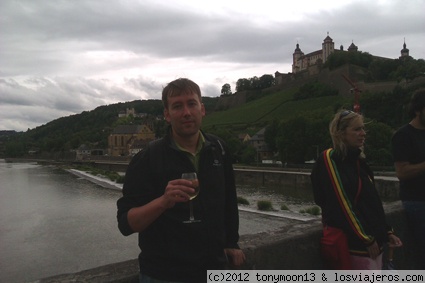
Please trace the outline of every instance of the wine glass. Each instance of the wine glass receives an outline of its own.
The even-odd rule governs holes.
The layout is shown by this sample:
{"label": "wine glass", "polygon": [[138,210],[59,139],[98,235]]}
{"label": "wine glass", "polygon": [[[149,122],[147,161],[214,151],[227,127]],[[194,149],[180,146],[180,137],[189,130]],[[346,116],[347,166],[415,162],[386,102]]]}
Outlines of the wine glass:
{"label": "wine glass", "polygon": [[189,220],[183,222],[186,223],[191,223],[198,222],[201,220],[196,220],[194,219],[193,210],[193,205],[192,200],[198,195],[199,191],[199,182],[197,178],[197,174],[194,172],[190,172],[192,173],[183,173],[182,175],[182,179],[184,179],[192,181],[193,187],[195,190],[196,191],[192,194],[189,194],[190,199],[189,200],[190,212],[190,216]]}

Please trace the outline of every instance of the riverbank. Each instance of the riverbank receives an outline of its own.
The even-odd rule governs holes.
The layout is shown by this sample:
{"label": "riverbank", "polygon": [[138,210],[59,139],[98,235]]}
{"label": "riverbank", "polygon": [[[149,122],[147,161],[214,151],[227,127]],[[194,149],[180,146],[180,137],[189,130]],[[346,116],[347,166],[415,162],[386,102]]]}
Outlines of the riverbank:
{"label": "riverbank", "polygon": [[[315,204],[311,203],[300,203],[296,201],[290,201],[292,202],[284,205],[288,208],[286,210],[276,209],[276,206],[280,208],[279,203],[284,203],[283,196],[277,196],[279,195],[272,196],[268,195],[264,196],[260,194],[254,194],[247,192],[240,192],[244,190],[242,188],[237,194],[245,199],[250,203],[246,205],[239,204],[239,210],[248,212],[261,214],[270,216],[279,217],[301,221],[308,221],[319,218],[319,216],[306,213],[299,213],[299,211],[311,208]],[[122,190],[123,185],[112,181],[102,176],[96,176],[86,172],[75,169],[66,169],[66,171],[76,176],[87,180],[108,189],[118,190]],[[274,208],[269,211],[263,211],[258,209],[257,205],[258,201],[270,201]]]}

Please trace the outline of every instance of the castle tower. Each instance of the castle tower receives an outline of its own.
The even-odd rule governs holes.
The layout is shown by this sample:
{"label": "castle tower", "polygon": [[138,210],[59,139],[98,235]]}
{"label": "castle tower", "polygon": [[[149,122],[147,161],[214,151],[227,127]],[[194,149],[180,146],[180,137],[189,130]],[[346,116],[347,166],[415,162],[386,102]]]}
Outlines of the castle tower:
{"label": "castle tower", "polygon": [[301,67],[301,60],[299,60],[304,54],[299,47],[299,45],[297,42],[296,47],[296,48],[293,54],[293,58],[292,71],[293,73],[297,73],[297,72]]}
{"label": "castle tower", "polygon": [[324,40],[322,44],[322,58],[324,64],[327,60],[328,56],[334,52],[334,44],[333,39],[329,37],[329,33],[328,31],[327,36]]}
{"label": "castle tower", "polygon": [[409,55],[409,49],[406,48],[406,44],[404,39],[403,49],[401,50],[401,54],[400,58],[408,57]]}
{"label": "castle tower", "polygon": [[348,49],[349,52],[357,52],[358,51],[358,47],[352,42]]}

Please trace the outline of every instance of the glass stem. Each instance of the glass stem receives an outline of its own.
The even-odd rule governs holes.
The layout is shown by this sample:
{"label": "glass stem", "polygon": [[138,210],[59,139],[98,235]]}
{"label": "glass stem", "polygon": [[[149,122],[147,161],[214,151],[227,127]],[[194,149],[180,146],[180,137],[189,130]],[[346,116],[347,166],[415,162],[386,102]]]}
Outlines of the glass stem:
{"label": "glass stem", "polygon": [[194,220],[193,211],[193,207],[192,200],[188,201],[191,203],[189,203],[190,207],[190,221],[193,221]]}

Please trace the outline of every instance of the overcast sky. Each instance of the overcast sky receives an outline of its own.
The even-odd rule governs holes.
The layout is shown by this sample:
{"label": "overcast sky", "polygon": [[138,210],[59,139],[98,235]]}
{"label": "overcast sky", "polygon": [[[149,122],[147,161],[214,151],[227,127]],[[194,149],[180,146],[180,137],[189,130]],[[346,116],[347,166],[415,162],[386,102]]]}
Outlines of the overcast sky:
{"label": "overcast sky", "polygon": [[411,56],[416,59],[425,58],[425,0],[351,0],[325,1],[307,0],[287,1],[265,0],[258,1],[244,0],[187,0],[177,1],[133,0],[0,0],[0,130],[26,131],[61,117],[92,110],[98,106],[141,99],[160,99],[161,90],[169,81],[181,77],[188,77],[199,84],[204,96],[219,96],[223,85],[228,82],[234,92],[237,79],[270,74],[291,72],[292,56],[297,43],[305,54],[321,49],[321,45],[328,32],[335,43],[335,49],[343,44],[345,51],[352,42],[363,52],[390,58],[398,58],[405,40]]}

